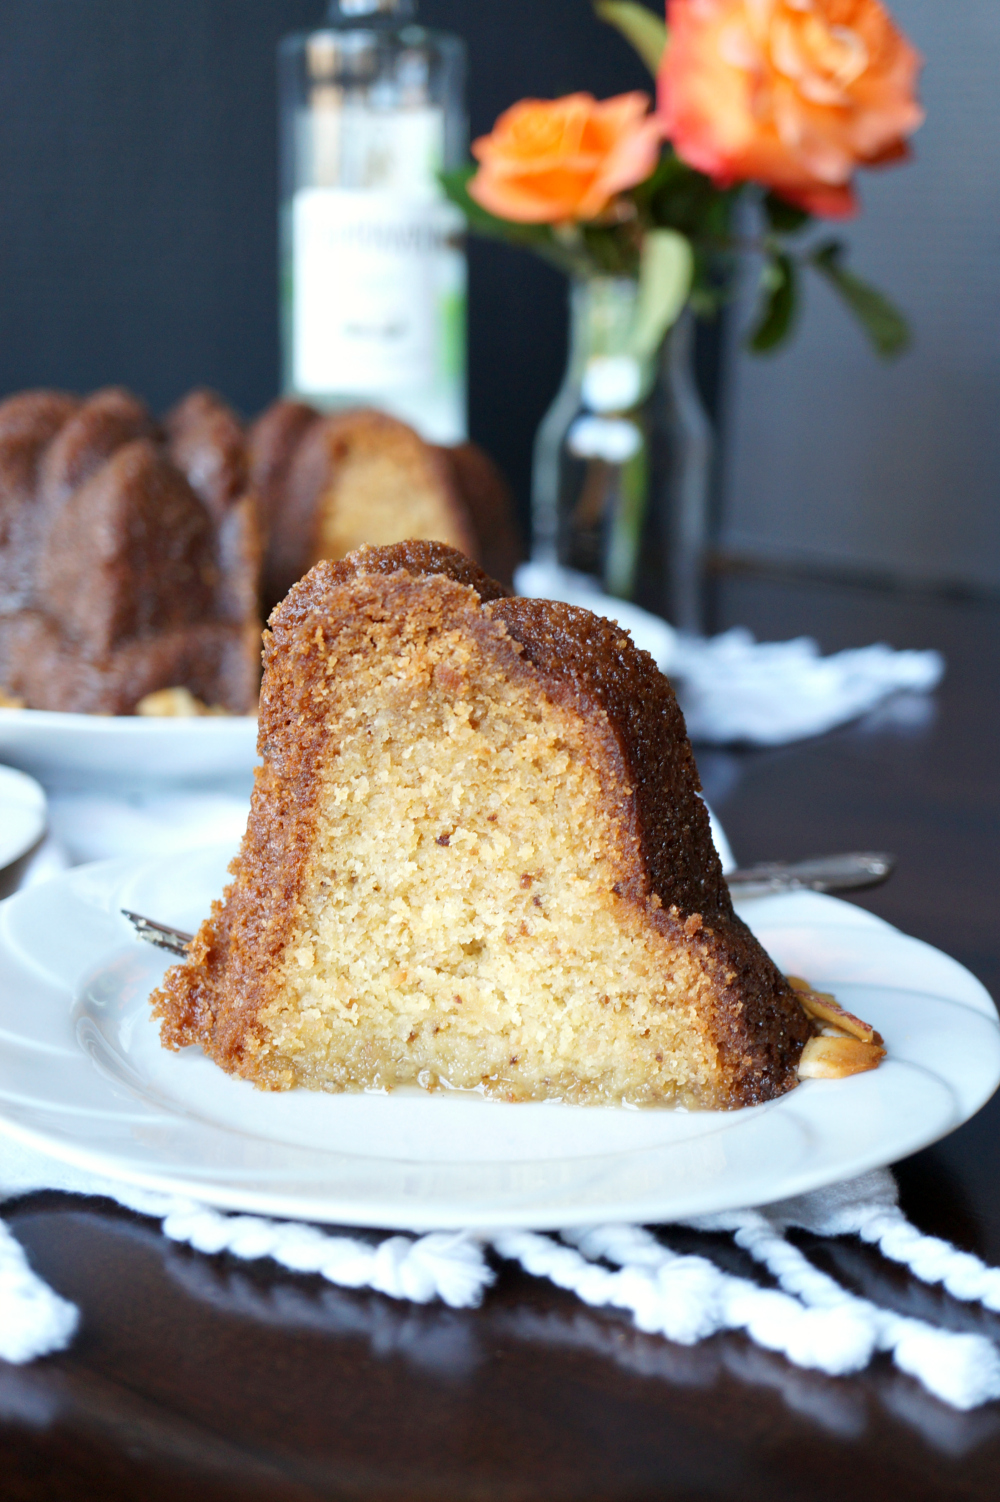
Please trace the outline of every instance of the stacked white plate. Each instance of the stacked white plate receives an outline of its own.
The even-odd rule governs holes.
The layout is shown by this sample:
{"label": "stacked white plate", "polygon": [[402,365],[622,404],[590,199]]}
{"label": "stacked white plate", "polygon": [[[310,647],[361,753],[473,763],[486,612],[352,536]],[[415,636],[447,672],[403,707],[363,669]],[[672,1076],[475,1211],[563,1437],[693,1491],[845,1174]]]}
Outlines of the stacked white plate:
{"label": "stacked white plate", "polygon": [[34,779],[20,771],[0,765],[0,872],[24,856],[41,838],[46,828],[46,799],[42,788]]}
{"label": "stacked white plate", "polygon": [[48,787],[202,783],[224,779],[244,780],[248,787],[256,758],[257,723],[255,717],[220,717],[165,718],[126,716],[105,716],[0,708],[0,760],[40,779]]}

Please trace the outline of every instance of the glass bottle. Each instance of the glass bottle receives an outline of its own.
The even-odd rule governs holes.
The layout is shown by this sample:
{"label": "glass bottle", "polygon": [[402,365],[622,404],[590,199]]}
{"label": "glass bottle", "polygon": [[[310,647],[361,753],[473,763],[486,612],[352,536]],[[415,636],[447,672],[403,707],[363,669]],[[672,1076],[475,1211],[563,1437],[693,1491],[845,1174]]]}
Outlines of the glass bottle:
{"label": "glass bottle", "polygon": [[706,542],[711,464],[711,429],[692,375],[693,317],[684,311],[657,351],[637,355],[635,335],[638,288],[635,279],[596,275],[571,283],[569,360],[562,387],[540,426],[535,445],[532,496],[533,561],[587,575],[607,593],[643,606],[689,632],[702,630],[701,586]]}
{"label": "glass bottle", "polygon": [[455,444],[466,437],[466,271],[463,216],[445,199],[436,174],[465,160],[468,133],[464,110],[465,48],[458,38],[414,25],[415,0],[331,0],[326,28],[285,38],[278,53],[281,112],[281,288],[284,390],[326,410],[372,404],[409,422],[430,441]]}

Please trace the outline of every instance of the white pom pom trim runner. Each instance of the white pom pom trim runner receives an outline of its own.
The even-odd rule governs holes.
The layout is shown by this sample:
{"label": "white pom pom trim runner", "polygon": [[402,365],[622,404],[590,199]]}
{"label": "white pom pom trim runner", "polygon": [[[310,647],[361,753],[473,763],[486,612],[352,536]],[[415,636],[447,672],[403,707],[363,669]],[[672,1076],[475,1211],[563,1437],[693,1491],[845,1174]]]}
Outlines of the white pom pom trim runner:
{"label": "white pom pom trim runner", "polygon": [[[550,1234],[509,1230],[486,1238],[462,1233],[389,1236],[379,1241],[329,1232],[301,1223],[225,1214],[205,1206],[115,1184],[58,1187],[109,1195],[127,1207],[160,1220],[165,1237],[207,1254],[226,1253],[248,1261],[268,1257],[294,1272],[316,1274],[338,1286],[372,1289],[397,1299],[426,1304],[437,1298],[453,1308],[477,1306],[496,1276],[485,1255],[490,1251],[569,1291],[589,1305],[626,1309],[639,1329],[690,1346],[722,1330],[738,1330],[797,1365],[838,1377],[861,1371],[879,1350],[944,1403],[965,1411],[1000,1397],[1000,1349],[983,1335],[956,1333],[886,1309],[842,1287],[786,1238],[793,1227],[824,1236],[856,1235],[926,1283],[938,1284],[957,1299],[1000,1311],[1000,1271],[909,1224],[898,1205],[895,1180],[886,1169],[760,1210],[727,1212],[688,1223],[697,1231],[729,1234],[775,1281],[773,1288],[721,1270],[707,1255],[677,1254],[645,1228],[615,1224]],[[69,1345],[78,1326],[78,1312],[33,1274],[18,1243],[0,1222],[0,1358],[19,1364]]]}

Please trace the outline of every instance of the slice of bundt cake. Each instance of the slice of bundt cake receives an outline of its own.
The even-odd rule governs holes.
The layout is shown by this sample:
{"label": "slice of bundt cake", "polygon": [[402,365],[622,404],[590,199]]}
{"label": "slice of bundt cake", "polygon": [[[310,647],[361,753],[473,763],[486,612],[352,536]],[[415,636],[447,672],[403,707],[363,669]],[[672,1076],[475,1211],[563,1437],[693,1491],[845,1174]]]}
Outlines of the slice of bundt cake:
{"label": "slice of bundt cake", "polygon": [[615,624],[566,605],[512,598],[458,552],[436,545],[408,543],[317,565],[270,619],[261,707],[259,769],[248,828],[225,895],[195,938],[189,961],[171,970],[152,1002],[167,1047],[199,1043],[220,1066],[267,1088],[378,1089],[409,1083],[480,1089],[497,1098],[735,1107],[770,1099],[791,1087],[811,1026],[788,984],[731,907],[679,709],[667,681]]}
{"label": "slice of bundt cake", "polygon": [[303,403],[283,400],[270,407],[251,428],[248,437],[251,480],[261,502],[267,540],[262,591],[265,607],[270,609],[307,570],[322,559],[339,560],[361,545],[388,545],[408,539],[436,540],[464,551],[509,584],[520,556],[509,493],[493,463],[472,443],[446,449],[426,444],[411,427],[379,411],[360,410],[324,416]]}
{"label": "slice of bundt cake", "polygon": [[169,418],[166,437],[143,403],[115,387],[81,402],[52,392],[25,393],[0,406],[0,687],[32,709],[130,714],[147,694],[182,687],[204,703],[242,714],[256,707],[260,634],[257,594],[261,548],[255,502],[247,493],[244,445],[240,426],[219,400],[197,392]]}

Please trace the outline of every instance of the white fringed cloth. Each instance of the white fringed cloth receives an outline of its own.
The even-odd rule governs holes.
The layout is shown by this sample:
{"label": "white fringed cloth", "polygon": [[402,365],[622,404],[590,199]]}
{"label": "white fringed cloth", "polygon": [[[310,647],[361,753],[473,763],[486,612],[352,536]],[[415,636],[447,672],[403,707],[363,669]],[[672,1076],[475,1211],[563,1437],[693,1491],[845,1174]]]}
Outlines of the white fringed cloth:
{"label": "white fringed cloth", "polygon": [[[829,1237],[856,1236],[927,1284],[939,1285],[956,1299],[1000,1312],[1000,1272],[942,1240],[920,1233],[901,1213],[894,1176],[885,1169],[775,1205],[708,1216],[685,1224],[697,1231],[730,1235],[762,1270],[759,1282],[719,1268],[709,1254],[679,1254],[653,1230],[633,1225],[605,1225],[548,1233],[508,1229],[494,1234],[444,1233],[368,1237],[292,1222],[235,1214],[86,1175],[28,1149],[5,1143],[0,1149],[0,1200],[7,1201],[44,1188],[105,1197],[161,1222],[163,1236],[208,1255],[224,1253],[247,1261],[268,1258],[294,1273],[317,1275],[340,1287],[376,1290],[392,1299],[462,1308],[479,1306],[495,1279],[497,1259],[512,1262],[592,1305],[625,1310],[640,1330],[689,1347],[721,1331],[743,1331],[749,1339],[800,1367],[843,1378],[864,1369],[878,1351],[890,1353],[893,1363],[945,1404],[966,1411],[1000,1397],[1000,1349],[984,1335],[959,1333],[892,1311],[850,1291],[815,1265],[785,1234],[794,1228]],[[0,1221],[0,1359],[21,1364],[68,1346],[85,1316],[37,1277],[11,1231]]]}

